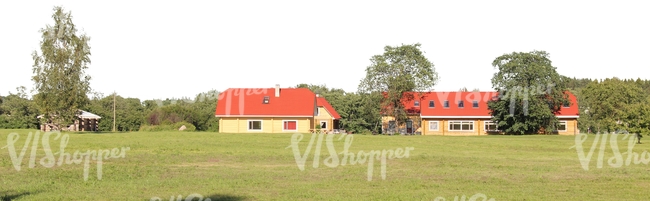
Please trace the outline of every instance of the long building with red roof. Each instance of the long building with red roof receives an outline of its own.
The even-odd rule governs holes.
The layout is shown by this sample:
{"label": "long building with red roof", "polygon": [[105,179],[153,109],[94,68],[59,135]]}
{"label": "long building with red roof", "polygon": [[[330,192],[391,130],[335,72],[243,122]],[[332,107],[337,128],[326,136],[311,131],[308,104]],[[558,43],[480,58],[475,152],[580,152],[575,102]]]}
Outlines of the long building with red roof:
{"label": "long building with red roof", "polygon": [[[495,123],[491,121],[492,116],[487,106],[488,101],[499,97],[499,92],[425,92],[411,100],[404,100],[403,103],[407,110],[412,112],[409,120],[400,126],[401,132],[408,133],[414,133],[418,132],[424,135],[486,135],[490,133],[498,133],[499,131]],[[577,99],[572,93],[566,92],[569,96],[570,105],[564,105],[556,115],[559,119],[560,125],[556,132],[561,135],[573,135],[578,134],[577,121],[579,114]],[[393,118],[387,115],[383,117],[383,128],[384,132],[397,132],[395,122]]]}
{"label": "long building with red roof", "polygon": [[229,88],[220,94],[215,113],[215,117],[219,117],[219,132],[232,133],[246,133],[251,132],[276,133],[293,132],[306,133],[311,132],[319,126],[323,131],[331,131],[338,126],[338,121],[341,117],[325,98],[320,96],[305,88],[281,88],[277,84],[275,88]]}

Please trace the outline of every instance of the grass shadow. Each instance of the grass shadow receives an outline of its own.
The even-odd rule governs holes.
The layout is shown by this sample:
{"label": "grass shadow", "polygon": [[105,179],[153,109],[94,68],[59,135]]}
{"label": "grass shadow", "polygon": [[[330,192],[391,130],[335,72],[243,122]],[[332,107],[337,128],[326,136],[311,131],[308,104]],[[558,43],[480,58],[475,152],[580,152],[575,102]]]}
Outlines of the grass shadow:
{"label": "grass shadow", "polygon": [[11,201],[19,198],[25,196],[36,194],[36,192],[23,192],[5,191],[0,191],[0,201]]}
{"label": "grass shadow", "polygon": [[211,201],[241,201],[248,200],[245,196],[241,196],[222,194],[214,194],[206,197],[209,198],[210,198]]}
{"label": "grass shadow", "polygon": [[[240,196],[224,194],[215,194],[205,197],[201,195],[196,194],[192,194],[186,197],[173,197],[169,200],[174,200],[174,199],[178,200],[189,201],[236,201],[241,201],[248,200],[248,198],[244,196]],[[164,201],[164,199],[160,198],[152,198],[152,199],[148,201],[160,201]]]}

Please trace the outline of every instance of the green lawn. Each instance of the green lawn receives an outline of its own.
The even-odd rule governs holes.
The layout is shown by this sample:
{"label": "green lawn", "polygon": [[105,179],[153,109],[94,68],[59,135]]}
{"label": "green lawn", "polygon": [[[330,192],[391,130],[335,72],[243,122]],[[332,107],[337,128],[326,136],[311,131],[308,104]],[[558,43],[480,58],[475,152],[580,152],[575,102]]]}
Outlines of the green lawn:
{"label": "green lawn", "polygon": [[[27,148],[20,171],[15,170],[8,147],[0,150],[0,200],[149,200],[153,197],[169,200],[180,195],[184,200],[186,196],[195,193],[217,200],[433,200],[439,196],[451,201],[464,195],[468,197],[480,193],[496,200],[645,200],[650,197],[647,192],[650,186],[650,166],[646,163],[624,165],[620,167],[610,167],[607,162],[614,154],[609,144],[604,148],[604,166],[597,169],[598,147],[594,152],[588,171],[582,168],[576,149],[570,149],[575,143],[575,136],[483,136],[461,137],[437,136],[385,136],[353,135],[350,152],[413,148],[408,157],[388,159],[386,163],[386,179],[381,178],[380,160],[374,162],[372,181],[367,181],[368,163],[331,167],[326,166],[322,161],[329,156],[327,146],[323,141],[319,168],[313,168],[314,151],[307,157],[304,172],[299,169],[290,147],[292,134],[231,134],[196,132],[139,132],[133,133],[110,133],[90,134],[70,133],[65,153],[80,151],[129,147],[124,157],[104,159],[102,167],[102,179],[98,180],[97,162],[90,159],[88,180],[84,182],[84,164],[65,164],[48,168],[39,163],[46,155],[41,142],[37,150],[35,167],[29,168],[31,145]],[[16,152],[20,153],[30,130],[0,130],[0,148],[5,147],[10,133],[17,132],[21,136],[15,144]],[[344,141],[336,134],[333,145],[337,152],[343,151]],[[306,133],[298,149],[303,153],[312,135]],[[641,154],[650,147],[650,143],[636,145],[633,152]],[[49,139],[52,152],[58,152],[60,140]],[[618,137],[620,153],[627,151],[627,142]],[[583,146],[587,153],[595,136],[591,134]]]}

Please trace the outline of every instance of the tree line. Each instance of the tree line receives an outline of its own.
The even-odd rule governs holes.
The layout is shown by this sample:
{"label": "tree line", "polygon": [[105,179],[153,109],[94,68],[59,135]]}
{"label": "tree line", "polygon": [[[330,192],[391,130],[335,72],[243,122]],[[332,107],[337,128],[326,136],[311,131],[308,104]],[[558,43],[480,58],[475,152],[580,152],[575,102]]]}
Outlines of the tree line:
{"label": "tree line", "polygon": [[582,132],[599,133],[623,131],[638,133],[648,133],[650,125],[650,92],[650,80],[640,79],[620,79],[616,77],[603,79],[574,78],[564,77],[567,88],[575,94],[579,103],[580,116],[578,126]]}
{"label": "tree line", "polygon": [[[32,66],[35,96],[29,98],[25,87],[18,87],[16,91],[0,97],[0,128],[21,128],[32,129],[44,124],[62,128],[72,123],[79,110],[85,110],[103,117],[98,126],[100,131],[145,131],[174,130],[184,125],[188,130],[209,131],[218,131],[218,119],[214,117],[219,91],[213,90],[199,94],[193,98],[170,98],[163,100],[143,100],[113,94],[106,96],[97,93],[91,98],[90,76],[85,73],[91,63],[89,37],[77,31],[70,12],[66,12],[60,7],[55,7],[52,17],[55,23],[42,29],[40,49],[32,53],[34,62]],[[580,114],[578,127],[582,131],[599,133],[625,130],[631,132],[648,132],[650,124],[650,81],[612,78],[602,80],[580,79],[559,75],[549,59],[549,53],[542,51],[508,53],[498,56],[491,65],[499,71],[492,76],[492,88],[505,96],[488,101],[488,108],[499,128],[510,134],[528,134],[553,131],[559,123],[555,115],[568,101],[568,95],[562,92],[569,90],[578,98]],[[356,133],[370,132],[377,133],[382,132],[381,125],[382,116],[390,116],[400,125],[413,114],[403,105],[403,101],[417,98],[418,94],[431,91],[438,81],[438,75],[432,62],[425,58],[420,43],[395,46],[386,46],[383,53],[372,56],[356,92],[347,92],[341,89],[329,88],[325,85],[297,84],[296,88],[308,88],[326,98],[341,116],[340,127]],[[530,93],[530,88],[547,86],[547,93]],[[469,91],[464,87],[459,91]]]}

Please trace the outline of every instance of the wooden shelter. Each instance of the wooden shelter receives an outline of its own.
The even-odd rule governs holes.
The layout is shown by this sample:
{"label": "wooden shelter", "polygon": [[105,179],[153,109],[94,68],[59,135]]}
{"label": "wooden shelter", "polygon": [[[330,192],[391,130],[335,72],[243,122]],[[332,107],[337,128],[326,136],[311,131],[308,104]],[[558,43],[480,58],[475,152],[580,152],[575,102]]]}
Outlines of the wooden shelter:
{"label": "wooden shelter", "polygon": [[[77,117],[78,117],[74,122],[74,124],[70,125],[66,128],[62,128],[61,130],[74,131],[98,131],[98,124],[101,117],[97,115],[83,110],[79,110],[78,113]],[[47,132],[53,130],[57,130],[53,125],[49,124],[42,124],[41,126],[41,130],[45,132]],[[43,118],[44,114],[37,117],[39,118]]]}

